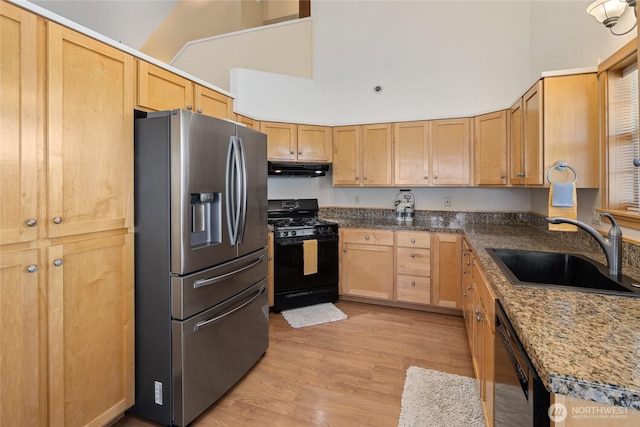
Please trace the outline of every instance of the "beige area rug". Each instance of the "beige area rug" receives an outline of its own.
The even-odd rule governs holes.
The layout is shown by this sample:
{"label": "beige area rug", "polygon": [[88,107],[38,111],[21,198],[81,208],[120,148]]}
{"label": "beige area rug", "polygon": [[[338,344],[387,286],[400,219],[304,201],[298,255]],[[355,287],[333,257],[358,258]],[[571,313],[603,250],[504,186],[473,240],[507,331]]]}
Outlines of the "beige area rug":
{"label": "beige area rug", "polygon": [[404,389],[401,402],[401,411],[399,423],[399,427],[485,427],[485,422],[483,409],[474,378],[466,377],[412,366],[407,371]]}
{"label": "beige area rug", "polygon": [[321,324],[347,319],[347,315],[331,303],[324,303],[320,304],[281,311],[281,313],[287,322],[294,328],[298,328]]}

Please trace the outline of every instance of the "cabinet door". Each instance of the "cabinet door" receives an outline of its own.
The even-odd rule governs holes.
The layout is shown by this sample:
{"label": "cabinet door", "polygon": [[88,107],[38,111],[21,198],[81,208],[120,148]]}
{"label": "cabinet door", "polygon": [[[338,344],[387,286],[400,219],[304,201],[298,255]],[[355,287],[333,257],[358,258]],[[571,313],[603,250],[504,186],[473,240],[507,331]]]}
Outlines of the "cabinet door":
{"label": "cabinet door", "polygon": [[[487,416],[487,425],[492,426],[494,417],[494,397],[495,393],[494,389],[495,383],[495,352],[494,348],[495,336],[495,331],[492,327],[494,320],[489,316],[485,314],[482,324],[482,337],[483,341],[482,346],[482,366],[483,388],[482,392],[485,409],[485,413]],[[483,303],[482,309],[484,313],[489,313]]]}
{"label": "cabinet door", "polygon": [[142,60],[138,60],[138,76],[137,99],[137,105],[142,108],[156,111],[178,109],[193,110],[193,84],[190,80]]}
{"label": "cabinet door", "polygon": [[330,162],[332,153],[332,128],[320,126],[298,125],[298,135],[297,158],[299,160],[307,161]]}
{"label": "cabinet door", "polygon": [[454,233],[438,233],[433,235],[431,248],[432,260],[432,304],[444,307],[455,308],[461,308],[462,295],[461,288],[461,260],[460,255],[462,244],[462,237]]}
{"label": "cabinet door", "polygon": [[540,81],[523,96],[524,156],[524,184],[529,185],[539,185],[543,184],[543,113],[543,81]]}
{"label": "cabinet door", "polygon": [[471,185],[471,163],[470,118],[457,119],[436,120],[431,123],[431,143],[432,185]]}
{"label": "cabinet door", "polygon": [[507,111],[500,111],[493,113],[487,114],[475,117],[474,122],[474,155],[475,165],[474,172],[476,185],[505,185],[507,181]]}
{"label": "cabinet door", "polygon": [[46,401],[40,398],[41,386],[45,373],[40,370],[40,355],[47,354],[40,351],[39,342],[41,335],[39,315],[38,280],[40,276],[37,249],[0,254],[0,355],[0,419],[4,426],[29,426],[44,425],[46,417],[41,412]]}
{"label": "cabinet door", "polygon": [[509,126],[510,148],[510,171],[509,175],[510,183],[514,185],[522,185],[524,182],[524,125],[523,116],[522,99],[519,99],[511,108],[509,111]]}
{"label": "cabinet door", "polygon": [[430,293],[431,295],[430,281],[430,277],[416,276],[402,275],[398,274],[396,278],[397,292],[397,299],[398,301],[422,304],[430,304]]}
{"label": "cabinet door", "polygon": [[229,97],[211,89],[195,84],[194,93],[194,98],[196,111],[206,115],[223,119],[234,119],[235,117],[233,111],[233,100]]}
{"label": "cabinet door", "polygon": [[2,140],[0,147],[0,220],[0,243],[5,244],[36,240],[38,232],[37,224],[38,216],[38,173],[37,134],[38,90],[41,86],[37,80],[36,16],[3,1],[0,19],[0,72],[2,76],[0,80],[0,110],[2,114],[0,120],[0,132]]}
{"label": "cabinet door", "polygon": [[333,128],[333,162],[332,166],[333,182],[333,186],[351,186],[360,185],[360,158],[361,126],[346,126],[344,127],[337,127]]}
{"label": "cabinet door", "polygon": [[49,237],[53,237],[129,227],[133,225],[133,58],[127,54],[53,23],[48,24],[48,182],[47,229]]}
{"label": "cabinet door", "polygon": [[50,425],[63,426],[104,425],[134,404],[134,294],[132,234],[112,236],[73,242],[52,246],[47,249],[48,281],[49,375]]}
{"label": "cabinet door", "polygon": [[378,186],[391,185],[393,176],[392,170],[393,166],[392,133],[390,124],[378,124],[376,125],[366,125],[362,127],[362,144],[360,154],[362,165],[362,185],[373,186]]}
{"label": "cabinet door", "polygon": [[473,349],[473,311],[474,290],[473,285],[473,270],[472,266],[474,259],[466,240],[463,239],[462,258],[462,308],[470,351]]}
{"label": "cabinet door", "polygon": [[429,161],[430,157],[429,148],[429,122],[425,121],[415,122],[395,123],[393,131],[394,139],[394,152],[395,156],[394,181],[396,185],[429,185]]}
{"label": "cabinet door", "polygon": [[260,122],[260,130],[267,135],[267,156],[269,160],[276,160],[293,161],[297,159],[296,148],[297,150],[297,129],[295,124],[268,122]]}

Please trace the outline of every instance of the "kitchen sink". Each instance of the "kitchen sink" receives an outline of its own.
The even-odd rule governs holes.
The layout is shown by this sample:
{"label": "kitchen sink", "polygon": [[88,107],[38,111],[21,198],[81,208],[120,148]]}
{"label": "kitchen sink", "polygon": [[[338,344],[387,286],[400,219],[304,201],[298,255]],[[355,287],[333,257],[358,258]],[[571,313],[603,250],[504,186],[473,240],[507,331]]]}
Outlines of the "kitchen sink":
{"label": "kitchen sink", "polygon": [[570,289],[587,292],[640,297],[640,281],[636,281],[624,275],[616,277],[608,275],[608,270],[606,266],[583,256],[575,254],[509,249],[488,248],[487,251],[512,284],[520,286],[550,287],[560,289]]}

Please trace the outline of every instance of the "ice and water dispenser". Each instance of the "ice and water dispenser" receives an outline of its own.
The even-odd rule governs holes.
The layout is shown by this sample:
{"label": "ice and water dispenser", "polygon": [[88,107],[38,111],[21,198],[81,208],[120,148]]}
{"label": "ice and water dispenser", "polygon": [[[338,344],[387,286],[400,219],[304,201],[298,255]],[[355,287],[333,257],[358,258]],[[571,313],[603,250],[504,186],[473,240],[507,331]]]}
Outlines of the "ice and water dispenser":
{"label": "ice and water dispenser", "polygon": [[221,193],[191,193],[190,201],[191,209],[191,247],[195,248],[214,244],[221,243],[222,239],[222,216]]}

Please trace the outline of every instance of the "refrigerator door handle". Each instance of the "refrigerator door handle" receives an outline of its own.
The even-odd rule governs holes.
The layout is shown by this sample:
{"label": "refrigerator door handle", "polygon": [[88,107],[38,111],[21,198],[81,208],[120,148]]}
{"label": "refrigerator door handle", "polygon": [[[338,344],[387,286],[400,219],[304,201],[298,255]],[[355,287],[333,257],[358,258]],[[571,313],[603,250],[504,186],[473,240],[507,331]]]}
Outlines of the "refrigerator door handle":
{"label": "refrigerator door handle", "polygon": [[226,196],[226,202],[227,222],[230,238],[231,245],[237,245],[239,242],[239,233],[242,193],[242,165],[239,153],[239,149],[237,140],[235,136],[231,136],[230,139],[227,157]]}
{"label": "refrigerator door handle", "polygon": [[242,138],[238,137],[237,140],[239,148],[238,152],[241,164],[241,182],[240,210],[239,227],[239,234],[237,239],[237,243],[242,243],[246,226],[247,206],[247,172],[246,159],[243,141],[242,142]]}
{"label": "refrigerator door handle", "polygon": [[262,255],[255,261],[234,271],[216,277],[196,280],[193,284],[193,288],[195,289],[203,287],[217,283],[226,280],[230,277],[234,276],[247,270],[263,262],[265,257]]}
{"label": "refrigerator door handle", "polygon": [[235,217],[233,214],[233,209],[234,201],[231,196],[233,183],[233,171],[234,157],[233,142],[234,136],[231,136],[228,147],[226,166],[225,187],[225,201],[227,221],[227,226],[231,244],[234,245],[236,237],[234,232],[235,228]]}
{"label": "refrigerator door handle", "polygon": [[264,293],[266,289],[263,285],[256,293],[253,297],[234,308],[220,315],[210,319],[199,322],[194,325],[194,332],[196,332],[200,329],[204,327],[208,326],[225,317],[245,307],[250,304]]}

